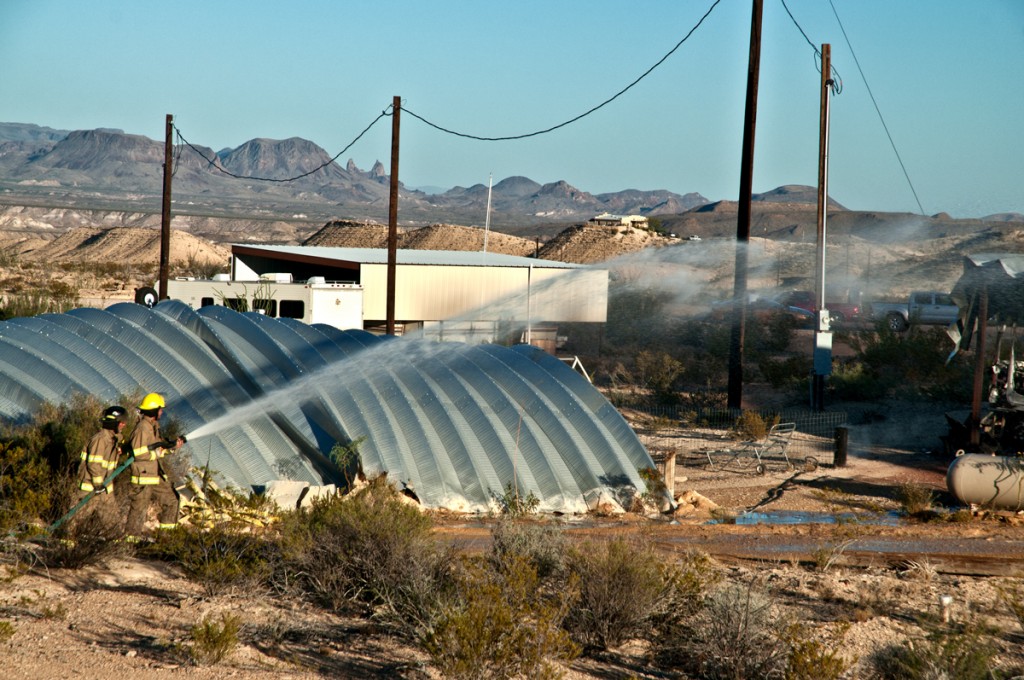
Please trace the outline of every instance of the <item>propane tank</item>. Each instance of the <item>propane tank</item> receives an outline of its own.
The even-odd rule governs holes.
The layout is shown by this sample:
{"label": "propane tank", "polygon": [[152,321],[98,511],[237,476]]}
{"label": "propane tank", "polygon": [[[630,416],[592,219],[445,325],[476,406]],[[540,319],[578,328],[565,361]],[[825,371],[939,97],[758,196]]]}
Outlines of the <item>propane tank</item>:
{"label": "propane tank", "polygon": [[968,505],[977,505],[995,509],[1018,511],[1024,509],[1024,458],[1017,456],[1001,456],[981,454],[962,454],[957,456],[948,469],[946,478],[948,490],[961,502]]}

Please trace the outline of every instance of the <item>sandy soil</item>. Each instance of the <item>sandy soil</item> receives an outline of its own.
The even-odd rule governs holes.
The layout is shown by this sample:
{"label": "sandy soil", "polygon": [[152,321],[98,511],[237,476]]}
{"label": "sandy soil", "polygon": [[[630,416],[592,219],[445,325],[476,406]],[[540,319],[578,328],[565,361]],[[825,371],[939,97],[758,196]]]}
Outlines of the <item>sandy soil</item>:
{"label": "sandy soil", "polygon": [[[670,516],[625,515],[558,519],[576,539],[595,540],[628,535],[644,535],[660,547],[666,559],[695,550],[712,555],[727,583],[754,584],[772,597],[780,620],[803,621],[814,636],[839,635],[839,648],[851,665],[848,678],[872,678],[870,656],[885,645],[924,637],[927,622],[941,619],[940,596],[953,597],[947,613],[955,624],[985,623],[995,634],[1002,667],[1024,667],[1020,646],[1021,628],[1000,593],[1016,588],[1024,571],[1024,529],[1015,515],[979,516],[966,523],[898,521],[897,486],[908,480],[931,487],[942,500],[945,465],[912,428],[875,427],[855,434],[846,467],[821,466],[812,473],[773,465],[761,476],[740,461],[710,465],[698,447],[680,452],[677,459],[677,494],[696,492],[718,506]],[[249,592],[209,597],[172,567],[124,556],[99,567],[76,571],[35,571],[0,584],[0,620],[10,622],[15,633],[0,646],[6,676],[16,678],[198,677],[293,678],[439,677],[421,651],[385,635],[362,620],[328,613],[310,605]],[[209,615],[219,617],[223,612],[242,617],[241,643],[226,660],[213,667],[195,667],[189,659],[190,629]],[[566,669],[568,678],[666,677],[646,664],[648,650],[638,642],[596,659],[583,657]],[[470,551],[486,549],[493,520],[448,516],[438,517],[438,534]],[[743,511],[753,510],[777,517],[800,511],[816,518],[843,516],[841,523],[742,524]],[[690,433],[691,441],[707,439]]]}

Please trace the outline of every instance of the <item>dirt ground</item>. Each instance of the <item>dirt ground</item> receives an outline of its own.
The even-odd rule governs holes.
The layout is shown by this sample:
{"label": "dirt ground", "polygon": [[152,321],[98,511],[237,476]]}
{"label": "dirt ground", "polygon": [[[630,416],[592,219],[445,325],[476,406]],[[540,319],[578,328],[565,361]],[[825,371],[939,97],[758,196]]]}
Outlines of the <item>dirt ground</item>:
{"label": "dirt ground", "polygon": [[[929,623],[941,620],[940,596],[952,597],[946,613],[955,625],[987,625],[1001,651],[997,659],[1002,668],[1024,668],[1021,625],[1006,604],[1005,592],[1016,592],[1024,569],[1024,532],[1015,514],[977,516],[966,522],[922,522],[897,519],[899,485],[910,480],[933,489],[939,502],[951,503],[944,486],[945,462],[935,454],[933,436],[940,413],[934,413],[909,424],[893,422],[852,427],[847,466],[821,465],[813,473],[774,463],[760,476],[745,461],[706,455],[706,434],[682,431],[659,434],[678,440],[676,495],[695,492],[712,503],[676,515],[650,516],[630,514],[602,517],[537,519],[561,522],[576,539],[593,540],[614,536],[641,535],[656,543],[667,559],[695,550],[710,555],[728,583],[754,584],[772,597],[779,621],[802,621],[817,639],[837,638],[836,647],[850,664],[847,678],[873,678],[870,656],[890,643],[923,639]],[[236,593],[209,597],[172,567],[123,556],[104,565],[75,571],[34,571],[0,584],[0,621],[10,622],[14,633],[0,647],[7,678],[214,677],[275,678],[439,678],[422,652],[386,635],[364,620],[328,613],[309,605],[256,593]],[[652,670],[644,644],[632,643],[600,658],[580,658],[565,670],[571,679],[680,677],[668,669]],[[189,660],[190,629],[208,616],[220,617],[223,612],[242,617],[241,644],[218,666],[196,666]],[[436,532],[470,551],[487,547],[493,518],[446,517],[439,518]],[[744,523],[752,517],[772,519],[777,523]]]}

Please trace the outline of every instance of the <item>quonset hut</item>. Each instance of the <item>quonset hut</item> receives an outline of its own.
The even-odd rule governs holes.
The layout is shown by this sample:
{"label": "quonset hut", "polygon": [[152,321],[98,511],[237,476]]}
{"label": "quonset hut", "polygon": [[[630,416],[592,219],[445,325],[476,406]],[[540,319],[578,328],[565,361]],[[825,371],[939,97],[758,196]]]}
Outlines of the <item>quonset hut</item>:
{"label": "quonset hut", "polygon": [[335,445],[356,442],[365,473],[387,473],[389,480],[412,491],[424,506],[470,512],[488,510],[511,483],[521,494],[535,494],[541,511],[584,512],[599,499],[624,501],[646,490],[637,470],[654,466],[649,454],[620,414],[590,383],[559,360],[533,346],[470,345],[376,336],[362,330],[342,331],[330,326],[239,312],[217,305],[195,309],[171,299],[153,307],[121,302],[104,310],[88,308],[0,322],[0,419],[23,420],[45,402],[62,403],[79,391],[112,402],[124,394],[157,391],[168,399],[168,415],[180,423],[195,465],[207,465],[227,482],[244,489],[283,479],[322,484],[342,481],[329,453]]}

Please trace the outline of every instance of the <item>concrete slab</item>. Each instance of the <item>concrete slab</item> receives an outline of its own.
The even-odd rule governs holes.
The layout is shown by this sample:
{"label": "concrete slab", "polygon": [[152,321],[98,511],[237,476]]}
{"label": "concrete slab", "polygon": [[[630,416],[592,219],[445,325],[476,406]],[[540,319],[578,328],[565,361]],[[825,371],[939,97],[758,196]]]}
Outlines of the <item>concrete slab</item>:
{"label": "concrete slab", "polygon": [[275,501],[278,506],[282,509],[289,510],[298,509],[300,501],[305,494],[308,487],[310,486],[308,482],[287,480],[274,480],[269,482],[265,486],[264,495],[269,498]]}

